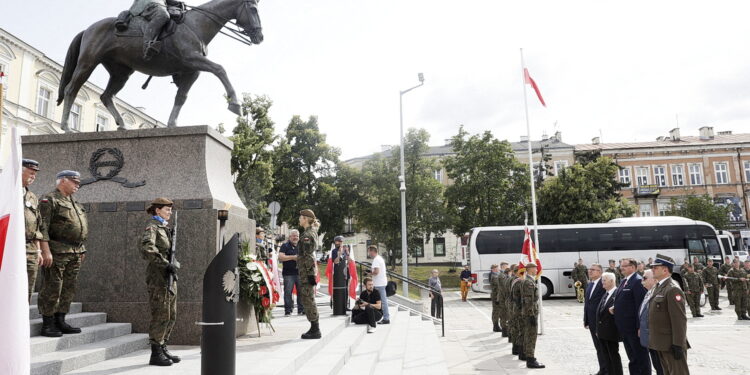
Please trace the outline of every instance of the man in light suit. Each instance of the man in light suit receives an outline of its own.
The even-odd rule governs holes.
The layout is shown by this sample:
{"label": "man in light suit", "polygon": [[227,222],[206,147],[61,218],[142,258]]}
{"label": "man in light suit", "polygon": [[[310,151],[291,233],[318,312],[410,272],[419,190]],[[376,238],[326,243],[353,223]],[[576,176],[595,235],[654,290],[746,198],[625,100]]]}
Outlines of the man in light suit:
{"label": "man in light suit", "polygon": [[[651,269],[644,271],[643,280],[643,285],[648,291],[639,309],[639,321],[640,323],[638,331],[641,346],[648,349],[649,341],[649,333],[648,318],[649,302],[653,294],[654,288],[656,284],[656,280],[653,275],[653,271]],[[654,350],[649,349],[649,354],[651,358],[651,362],[658,375],[663,375],[663,370],[659,358],[658,353]]]}
{"label": "man in light suit", "polygon": [[620,335],[617,328],[612,310],[615,301],[616,283],[616,277],[614,273],[607,272],[602,275],[602,283],[606,292],[602,298],[597,308],[596,334],[600,342],[600,347],[606,356],[607,372],[608,375],[622,375],[623,373],[621,358],[619,354],[619,347]]}
{"label": "man in light suit", "polygon": [[633,258],[623,258],[621,264],[621,269],[623,277],[619,287],[615,293],[614,310],[614,317],[617,328],[622,337],[625,350],[629,359],[628,367],[630,375],[650,375],[651,371],[648,350],[640,345],[640,341],[637,333],[639,326],[639,309],[647,292],[645,288],[642,284],[642,277],[636,273],[637,263]]}
{"label": "man in light suit", "polygon": [[590,282],[587,283],[584,293],[584,327],[589,330],[596,350],[599,365],[599,369],[596,375],[603,375],[607,373],[607,360],[606,355],[600,346],[599,341],[596,335],[597,310],[602,298],[605,294],[605,290],[601,282],[602,266],[595,263],[588,268],[588,274]]}

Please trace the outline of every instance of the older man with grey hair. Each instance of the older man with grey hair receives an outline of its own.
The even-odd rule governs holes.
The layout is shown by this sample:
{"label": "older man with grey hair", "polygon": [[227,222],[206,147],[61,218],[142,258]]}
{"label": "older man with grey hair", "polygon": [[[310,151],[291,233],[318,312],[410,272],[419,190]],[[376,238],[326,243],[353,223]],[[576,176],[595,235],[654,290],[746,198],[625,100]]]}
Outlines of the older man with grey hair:
{"label": "older man with grey hair", "polygon": [[[649,335],[648,316],[649,304],[654,291],[654,287],[657,282],[651,269],[649,269],[644,271],[642,283],[647,290],[647,292],[639,309],[639,325],[638,334],[641,346],[648,349]],[[663,375],[663,370],[657,353],[655,350],[649,349],[649,354],[652,364],[658,375]]]}
{"label": "older man with grey hair", "polygon": [[291,316],[294,304],[292,293],[294,287],[296,286],[298,295],[297,300],[297,307],[298,315],[304,315],[304,309],[299,297],[300,285],[300,281],[297,266],[297,258],[299,250],[298,244],[300,235],[298,230],[294,229],[290,231],[288,241],[281,246],[278,257],[283,266],[282,273],[284,285],[284,302],[285,316]]}
{"label": "older man with grey hair", "polygon": [[612,272],[605,272],[602,276],[602,285],[606,291],[597,309],[597,336],[600,341],[600,346],[606,357],[607,374],[612,375],[622,375],[623,373],[621,358],[619,354],[619,341],[621,341],[621,337],[616,325],[614,317],[614,305],[616,286],[616,275]]}

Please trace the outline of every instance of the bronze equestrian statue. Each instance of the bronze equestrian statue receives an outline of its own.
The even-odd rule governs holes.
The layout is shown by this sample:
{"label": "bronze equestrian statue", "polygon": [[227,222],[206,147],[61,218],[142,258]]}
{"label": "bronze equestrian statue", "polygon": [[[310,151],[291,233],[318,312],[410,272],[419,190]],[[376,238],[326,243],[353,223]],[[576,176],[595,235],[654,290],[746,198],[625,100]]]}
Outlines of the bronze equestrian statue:
{"label": "bronze equestrian statue", "polygon": [[[241,108],[234,90],[223,67],[206,58],[206,47],[229,20],[235,20],[243,34],[247,35],[253,44],[259,44],[264,40],[256,0],[213,0],[189,10],[179,17],[179,22],[169,24],[168,13],[152,7],[167,8],[179,2],[168,0],[136,0],[128,15],[100,20],[75,36],[68,50],[58,93],[57,105],[64,103],[61,126],[64,131],[69,132],[68,123],[71,107],[81,87],[100,63],[110,73],[110,79],[100,99],[115,119],[119,130],[124,130],[124,122],[113,102],[113,97],[122,89],[132,73],[136,70],[150,76],[171,76],[178,89],[168,123],[168,127],[176,127],[177,118],[191,87],[202,70],[216,75],[225,87],[229,110],[238,115]],[[154,14],[160,14],[154,25]],[[168,25],[162,30],[159,23]],[[137,4],[146,3],[142,9]]]}

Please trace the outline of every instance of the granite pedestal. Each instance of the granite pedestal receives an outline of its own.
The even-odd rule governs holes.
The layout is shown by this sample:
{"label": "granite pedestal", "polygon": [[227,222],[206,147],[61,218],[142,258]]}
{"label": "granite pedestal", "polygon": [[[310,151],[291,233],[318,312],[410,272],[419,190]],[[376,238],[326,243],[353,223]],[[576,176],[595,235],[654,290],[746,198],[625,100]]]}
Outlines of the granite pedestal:
{"label": "granite pedestal", "polygon": [[177,257],[181,264],[178,286],[177,322],[170,343],[196,345],[200,343],[201,328],[194,323],[201,320],[202,282],[204,271],[221,246],[220,229],[216,211],[229,207],[229,218],[224,227],[227,241],[233,233],[240,233],[242,241],[254,238],[255,223],[247,217],[247,211],[234,188],[230,171],[232,143],[207,125],[186,127],[85,133],[27,136],[22,139],[24,157],[39,160],[41,169],[31,190],[40,196],[54,189],[55,175],[60,170],[71,169],[81,172],[82,185],[74,197],[86,207],[89,224],[89,235],[86,245],[88,252],[80,273],[75,301],[83,302],[83,310],[107,312],[109,322],[131,322],[136,332],[147,332],[150,316],[145,279],[146,261],[142,259],[139,248],[143,231],[150,216],[144,210],[155,197],[168,197],[174,201],[178,215]]}

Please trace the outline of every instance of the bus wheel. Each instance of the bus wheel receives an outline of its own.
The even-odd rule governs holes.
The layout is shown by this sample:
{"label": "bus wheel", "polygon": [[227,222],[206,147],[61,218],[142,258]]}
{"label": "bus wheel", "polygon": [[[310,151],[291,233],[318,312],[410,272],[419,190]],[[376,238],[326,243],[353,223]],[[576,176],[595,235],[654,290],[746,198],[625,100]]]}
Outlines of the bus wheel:
{"label": "bus wheel", "polygon": [[541,279],[540,292],[542,294],[542,298],[545,299],[549,299],[553,292],[553,287],[551,282],[546,278],[542,277]]}

